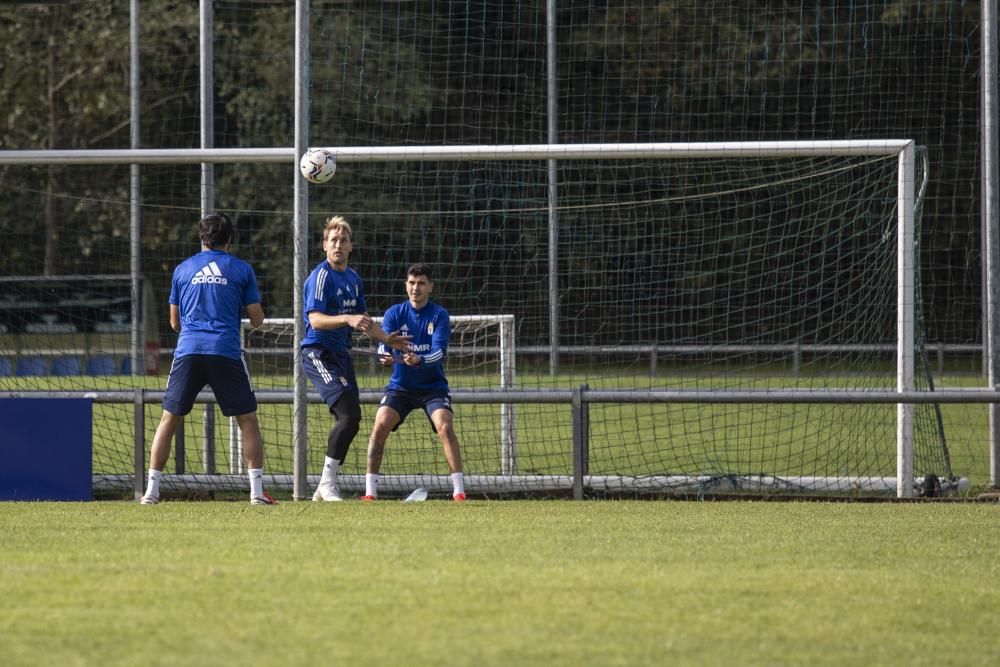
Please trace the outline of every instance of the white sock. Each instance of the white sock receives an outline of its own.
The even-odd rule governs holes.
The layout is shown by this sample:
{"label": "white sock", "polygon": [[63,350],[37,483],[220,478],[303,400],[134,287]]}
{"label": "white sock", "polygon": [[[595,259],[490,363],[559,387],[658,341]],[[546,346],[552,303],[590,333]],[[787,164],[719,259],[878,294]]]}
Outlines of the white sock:
{"label": "white sock", "polygon": [[148,484],[144,496],[147,497],[159,498],[159,483],[163,472],[150,468],[148,472]]}
{"label": "white sock", "polygon": [[453,495],[464,494],[464,476],[463,472],[456,472],[451,475],[453,483]]}
{"label": "white sock", "polygon": [[336,487],[337,483],[337,478],[340,462],[327,456],[325,458],[320,484],[324,484],[329,486]]}
{"label": "white sock", "polygon": [[263,496],[263,481],[262,479],[263,469],[249,469],[248,472],[250,483],[250,494],[251,498],[258,498]]}
{"label": "white sock", "polygon": [[365,477],[365,483],[366,491],[365,495],[377,497],[377,486],[379,478],[379,474],[375,473],[367,473]]}

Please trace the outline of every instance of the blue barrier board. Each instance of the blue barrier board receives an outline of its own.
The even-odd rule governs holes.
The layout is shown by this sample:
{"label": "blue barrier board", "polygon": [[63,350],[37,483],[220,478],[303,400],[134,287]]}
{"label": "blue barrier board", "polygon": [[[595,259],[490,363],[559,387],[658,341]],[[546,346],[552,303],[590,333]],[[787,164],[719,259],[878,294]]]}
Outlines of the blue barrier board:
{"label": "blue barrier board", "polygon": [[0,398],[0,500],[27,501],[31,500],[68,501],[92,500],[92,403],[91,399],[63,398],[56,399],[30,398]]}

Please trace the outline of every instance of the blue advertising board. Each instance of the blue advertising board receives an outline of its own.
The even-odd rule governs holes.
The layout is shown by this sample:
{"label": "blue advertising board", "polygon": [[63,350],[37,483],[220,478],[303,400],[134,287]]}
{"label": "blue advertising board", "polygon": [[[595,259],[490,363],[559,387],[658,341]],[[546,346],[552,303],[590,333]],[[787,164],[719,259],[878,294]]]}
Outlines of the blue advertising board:
{"label": "blue advertising board", "polygon": [[92,501],[92,400],[83,398],[0,398],[0,500],[27,501]]}

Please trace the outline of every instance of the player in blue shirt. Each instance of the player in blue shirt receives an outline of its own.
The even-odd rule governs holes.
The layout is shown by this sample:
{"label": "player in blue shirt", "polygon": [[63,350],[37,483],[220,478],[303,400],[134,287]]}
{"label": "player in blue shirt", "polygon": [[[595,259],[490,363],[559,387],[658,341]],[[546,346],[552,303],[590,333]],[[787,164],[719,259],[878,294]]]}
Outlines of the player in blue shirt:
{"label": "player in blue shirt", "polygon": [[263,489],[263,441],[256,413],[257,403],[240,345],[240,323],[244,310],[254,328],[261,326],[264,318],[256,277],[251,265],[228,253],[234,232],[232,220],[223,213],[214,213],[199,220],[199,231],[203,250],[175,267],[169,301],[171,326],[179,335],[163,401],[163,413],[151,446],[148,485],[140,503],[155,504],[159,501],[159,485],[162,471],[169,457],[172,439],[184,418],[192,409],[196,396],[206,385],[212,388],[223,415],[235,417],[241,431],[251,490],[251,505],[271,505],[276,503]]}
{"label": "player in blue shirt", "polygon": [[304,312],[306,334],[300,344],[302,368],[317,389],[335,418],[335,423],[329,432],[324,466],[320,482],[312,497],[314,501],[342,501],[337,482],[339,470],[359,429],[361,414],[359,390],[350,354],[353,330],[357,330],[392,348],[405,349],[407,338],[396,333],[385,333],[376,326],[367,312],[363,283],[358,273],[347,266],[352,247],[353,232],[348,222],[339,215],[328,220],[323,233],[323,243],[326,259],[314,268],[304,284]]}
{"label": "player in blue shirt", "polygon": [[397,331],[410,337],[408,349],[402,354],[380,346],[383,364],[394,369],[377,413],[369,441],[365,500],[376,500],[377,487],[385,443],[390,432],[395,431],[413,409],[423,409],[442,444],[450,470],[455,501],[465,501],[464,480],[459,444],[454,429],[450,392],[443,365],[450,336],[450,318],[446,309],[429,300],[433,287],[430,267],[426,264],[414,264],[408,268],[405,286],[408,300],[390,307],[383,317],[382,328],[384,332]]}

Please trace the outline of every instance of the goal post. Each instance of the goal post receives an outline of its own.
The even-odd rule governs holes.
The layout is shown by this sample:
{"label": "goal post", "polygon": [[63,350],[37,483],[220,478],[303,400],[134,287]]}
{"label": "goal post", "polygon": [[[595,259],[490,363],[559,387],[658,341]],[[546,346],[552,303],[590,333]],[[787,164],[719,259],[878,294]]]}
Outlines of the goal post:
{"label": "goal post", "polygon": [[[916,292],[915,287],[915,262],[916,158],[914,142],[908,142],[900,150],[898,156],[897,215],[897,391],[906,392],[915,389]],[[898,403],[897,408],[897,480],[896,491],[897,497],[903,498],[913,496],[914,445],[914,408],[912,404]]]}

